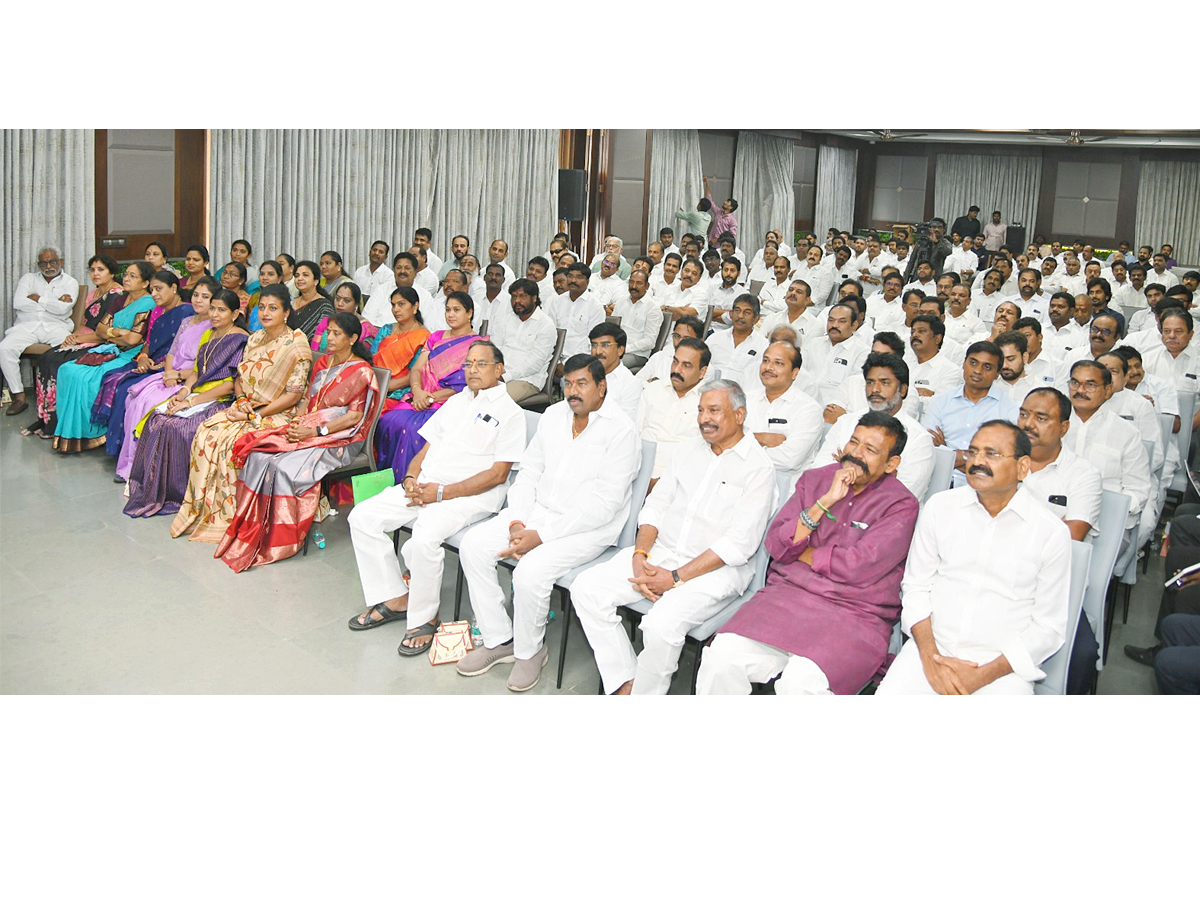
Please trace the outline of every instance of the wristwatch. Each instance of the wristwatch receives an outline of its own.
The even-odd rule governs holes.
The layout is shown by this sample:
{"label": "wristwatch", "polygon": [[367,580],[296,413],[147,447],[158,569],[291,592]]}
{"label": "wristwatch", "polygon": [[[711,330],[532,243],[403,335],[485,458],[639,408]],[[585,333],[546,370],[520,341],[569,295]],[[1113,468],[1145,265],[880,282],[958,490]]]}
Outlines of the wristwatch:
{"label": "wristwatch", "polygon": [[673,569],[671,572],[675,585],[681,584],[682,580],[680,577],[677,569]]}
{"label": "wristwatch", "polygon": [[321,425],[316,429],[319,436],[327,436],[329,433],[329,427],[325,425]]}

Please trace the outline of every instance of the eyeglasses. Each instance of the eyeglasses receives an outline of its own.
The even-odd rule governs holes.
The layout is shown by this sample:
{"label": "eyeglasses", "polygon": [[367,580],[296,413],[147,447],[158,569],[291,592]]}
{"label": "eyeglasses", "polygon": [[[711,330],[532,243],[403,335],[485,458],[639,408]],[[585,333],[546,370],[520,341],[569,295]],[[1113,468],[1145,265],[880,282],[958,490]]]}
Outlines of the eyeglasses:
{"label": "eyeglasses", "polygon": [[964,451],[965,457],[968,460],[982,456],[991,461],[1008,458],[1016,458],[1016,454],[1004,454],[992,448],[985,448],[981,449],[970,447]]}
{"label": "eyeglasses", "polygon": [[606,351],[615,348],[617,345],[612,341],[606,341],[604,342],[592,342],[590,346],[592,350],[602,350]]}
{"label": "eyeglasses", "polygon": [[461,365],[461,370],[466,371],[473,369],[482,369],[489,366],[497,365],[499,363],[478,361],[466,361]]}
{"label": "eyeglasses", "polygon": [[1114,335],[1114,330],[1110,328],[1099,328],[1095,326],[1092,326],[1089,332],[1093,335],[1098,335],[1104,337],[1110,337]]}
{"label": "eyeglasses", "polygon": [[1082,388],[1085,392],[1090,393],[1101,388],[1101,384],[1095,381],[1081,382],[1072,377],[1068,382],[1068,386],[1073,391]]}
{"label": "eyeglasses", "polygon": [[52,267],[59,263],[60,261],[57,257],[48,261],[38,260],[36,265],[40,268],[47,268]]}

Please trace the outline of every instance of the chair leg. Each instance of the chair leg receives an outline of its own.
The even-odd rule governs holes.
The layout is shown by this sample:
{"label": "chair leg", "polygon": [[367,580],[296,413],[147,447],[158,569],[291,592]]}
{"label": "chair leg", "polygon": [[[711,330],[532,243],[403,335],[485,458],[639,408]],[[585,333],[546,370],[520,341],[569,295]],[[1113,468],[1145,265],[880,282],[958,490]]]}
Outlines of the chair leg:
{"label": "chair leg", "polygon": [[1107,653],[1111,639],[1111,634],[1113,623],[1115,616],[1115,581],[1110,581],[1108,589],[1106,593],[1104,619],[1104,643],[1101,651],[1102,655],[1102,660],[1106,665],[1107,659]]}
{"label": "chair leg", "polygon": [[306,557],[308,552],[309,546],[309,535],[310,534],[306,533],[303,543],[302,548],[302,556]]}
{"label": "chair leg", "polygon": [[1127,623],[1132,586],[1125,583],[1123,594],[1123,625]]}
{"label": "chair leg", "polygon": [[569,591],[565,589],[560,589],[563,606],[563,625],[560,646],[560,651],[557,674],[556,689],[561,689],[564,671],[567,646],[572,617],[572,605]]}
{"label": "chair leg", "polygon": [[689,692],[691,695],[695,695],[698,681],[698,675],[702,652],[704,648],[704,643],[687,638],[684,643],[692,643],[695,648],[695,656],[692,668]]}
{"label": "chair leg", "polygon": [[459,621],[464,581],[464,574],[461,563],[459,560],[457,570],[454,610],[454,617],[452,621]]}

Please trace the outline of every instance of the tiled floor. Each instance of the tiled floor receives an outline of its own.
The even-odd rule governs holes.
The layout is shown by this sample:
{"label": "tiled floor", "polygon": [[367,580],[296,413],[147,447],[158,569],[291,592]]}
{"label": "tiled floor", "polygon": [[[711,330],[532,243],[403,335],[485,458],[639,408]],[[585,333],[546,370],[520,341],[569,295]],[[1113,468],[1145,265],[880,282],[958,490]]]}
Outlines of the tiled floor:
{"label": "tiled floor", "polygon": [[[395,651],[404,629],[395,624],[359,634],[349,631],[345,622],[364,607],[344,515],[325,522],[326,548],[238,575],[212,556],[213,545],[170,539],[168,517],[137,521],[121,514],[123,487],[112,482],[113,462],[101,451],[66,458],[53,452],[47,442],[20,436],[19,430],[32,416],[0,417],[0,691],[7,694],[322,694],[377,693],[506,695],[507,666],[469,680],[457,675],[453,666],[432,667],[424,657],[400,658]],[[1149,644],[1163,578],[1157,557],[1133,593],[1128,625],[1121,625],[1119,609],[1109,663],[1099,679],[1099,693],[1154,693],[1153,671],[1129,661],[1120,650],[1125,643]],[[533,693],[597,693],[598,675],[583,633],[573,623],[562,691],[556,691],[554,674],[562,635],[561,614],[547,629],[551,660]],[[455,557],[448,555],[442,610],[445,618],[452,614]],[[692,654],[686,649],[672,692],[686,692]]]}

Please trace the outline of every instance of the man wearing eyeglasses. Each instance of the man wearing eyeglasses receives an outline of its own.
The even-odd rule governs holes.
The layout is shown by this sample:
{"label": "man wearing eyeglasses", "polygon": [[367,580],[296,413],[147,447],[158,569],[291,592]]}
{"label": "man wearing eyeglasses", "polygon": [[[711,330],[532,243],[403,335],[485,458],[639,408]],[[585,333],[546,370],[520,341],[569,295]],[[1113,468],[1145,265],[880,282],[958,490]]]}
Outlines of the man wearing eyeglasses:
{"label": "man wearing eyeglasses", "polygon": [[1089,338],[1086,345],[1067,353],[1058,369],[1054,386],[1071,396],[1067,389],[1071,370],[1075,363],[1084,360],[1094,360],[1113,349],[1120,336],[1120,324],[1111,312],[1105,312],[1092,319],[1089,328]]}
{"label": "man wearing eyeglasses", "polygon": [[1119,416],[1110,408],[1105,408],[1105,403],[1113,394],[1112,373],[1101,363],[1094,360],[1079,360],[1072,365],[1068,382],[1068,395],[1073,408],[1069,430],[1063,438],[1063,445],[1100,470],[1104,489],[1126,493],[1130,498],[1131,504],[1126,523],[1127,530],[1136,526],[1143,509],[1153,490],[1150,462],[1137,427]]}
{"label": "man wearing eyeglasses", "polygon": [[62,253],[50,246],[40,249],[37,256],[38,271],[25,274],[19,281],[13,296],[13,308],[16,313],[16,321],[6,332],[0,344],[0,370],[12,395],[12,403],[7,411],[8,416],[18,415],[27,409],[19,362],[21,354],[33,344],[44,343],[54,347],[61,343],[72,331],[71,315],[79,288],[78,282],[63,271]]}
{"label": "man wearing eyeglasses", "polygon": [[[367,611],[348,620],[351,631],[366,630],[404,619],[411,626],[397,651],[403,656],[416,656],[426,651],[438,624],[444,558],[443,541],[462,528],[499,511],[505,499],[507,475],[525,451],[525,414],[509,396],[501,380],[505,370],[503,353],[492,344],[482,340],[471,347],[463,365],[467,388],[448,399],[419,430],[427,442],[410,464],[402,483],[354,506],[348,520]],[[410,576],[406,583],[389,532],[410,523],[413,534],[400,550]]]}
{"label": "man wearing eyeglasses", "polygon": [[985,421],[971,438],[966,449],[968,490],[942,491],[929,499],[918,519],[902,582],[901,629],[913,638],[902,647],[876,694],[971,694],[1032,695],[1034,682],[1045,676],[1039,666],[1064,644],[1068,611],[1072,536],[1063,521],[1042,507],[1031,493],[1020,489],[1020,483],[1030,472],[1031,446],[1028,435],[1009,420]]}
{"label": "man wearing eyeglasses", "polygon": [[608,402],[624,412],[632,422],[637,422],[643,387],[643,383],[621,362],[626,350],[627,336],[621,326],[605,321],[594,327],[589,333],[590,351],[591,355],[600,359],[604,366]]}

